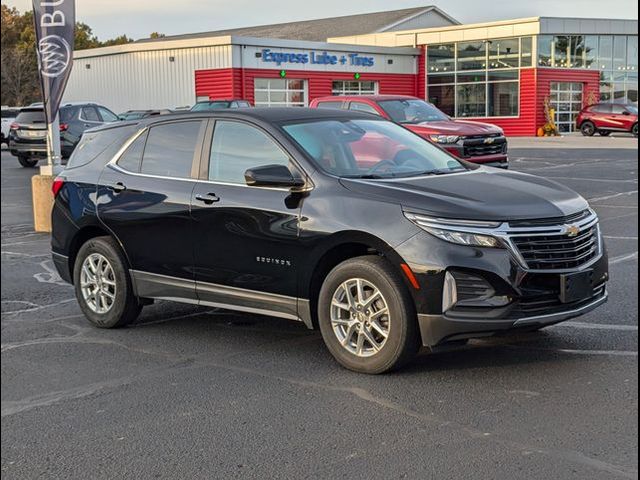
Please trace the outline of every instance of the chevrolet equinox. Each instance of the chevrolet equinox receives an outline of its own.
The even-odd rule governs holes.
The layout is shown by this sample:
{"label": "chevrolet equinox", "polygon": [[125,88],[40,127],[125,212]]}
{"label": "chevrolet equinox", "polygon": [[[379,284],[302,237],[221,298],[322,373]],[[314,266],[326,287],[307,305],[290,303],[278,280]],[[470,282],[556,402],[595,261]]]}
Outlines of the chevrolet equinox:
{"label": "chevrolet equinox", "polygon": [[310,328],[318,327],[329,351],[344,367],[360,372],[381,373],[405,364],[421,348],[517,330],[535,330],[588,312],[607,301],[608,262],[597,216],[582,197],[558,183],[531,175],[484,167],[458,159],[412,132],[387,120],[352,111],[293,108],[259,108],[162,116],[99,127],[86,132],[60,176],[54,182],[52,257],[62,278],[73,284],[80,307],[90,322],[105,329],[132,323],[144,306],[159,298],[298,320]]}

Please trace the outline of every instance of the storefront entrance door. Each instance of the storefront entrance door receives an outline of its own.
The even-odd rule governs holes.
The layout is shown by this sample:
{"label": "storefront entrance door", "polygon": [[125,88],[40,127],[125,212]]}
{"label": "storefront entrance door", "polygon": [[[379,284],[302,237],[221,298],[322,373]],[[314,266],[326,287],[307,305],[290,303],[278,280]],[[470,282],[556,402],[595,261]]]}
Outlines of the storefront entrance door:
{"label": "storefront entrance door", "polygon": [[555,121],[558,131],[562,133],[568,133],[576,130],[575,124],[576,118],[583,106],[583,83],[557,82],[552,82],[550,96],[551,105],[555,110]]}

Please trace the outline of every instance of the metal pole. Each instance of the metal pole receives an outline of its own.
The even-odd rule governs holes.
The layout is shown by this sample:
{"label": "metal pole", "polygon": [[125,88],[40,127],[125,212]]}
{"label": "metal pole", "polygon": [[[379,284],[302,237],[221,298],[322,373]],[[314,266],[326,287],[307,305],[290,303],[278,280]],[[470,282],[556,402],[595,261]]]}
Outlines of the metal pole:
{"label": "metal pole", "polygon": [[60,139],[59,114],[57,114],[52,123],[48,124],[47,129],[47,164],[40,167],[40,175],[53,176],[54,166],[61,164],[61,152]]}

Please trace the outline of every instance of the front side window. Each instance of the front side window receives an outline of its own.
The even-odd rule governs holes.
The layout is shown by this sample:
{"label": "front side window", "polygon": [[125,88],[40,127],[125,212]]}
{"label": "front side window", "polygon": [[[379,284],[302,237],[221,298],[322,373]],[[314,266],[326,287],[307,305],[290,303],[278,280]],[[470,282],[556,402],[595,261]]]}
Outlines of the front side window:
{"label": "front side window", "polygon": [[203,122],[199,121],[188,121],[160,125],[152,127],[149,132],[145,147],[140,171],[144,174],[176,178],[190,178],[195,154],[199,145],[198,138]]}
{"label": "front side window", "polygon": [[444,151],[400,126],[388,121],[372,119],[368,120],[354,119],[352,120],[324,120],[284,125],[283,129],[314,161],[323,170],[336,176],[352,178],[380,178],[403,177],[431,174],[442,174],[467,169],[462,164]]}
{"label": "front side window", "polygon": [[351,110],[359,111],[376,115],[380,115],[379,114],[375,108],[370,105],[367,104],[362,102],[351,102],[349,108]]}
{"label": "front side window", "polygon": [[407,100],[388,100],[380,101],[379,105],[394,122],[405,124],[414,124],[430,122],[445,121],[450,120],[446,115],[435,107],[435,106],[421,100],[405,99]]}
{"label": "front side window", "polygon": [[101,107],[98,107],[101,116],[103,121],[109,123],[107,122],[111,122],[118,121],[118,117],[109,110],[105,108]]}
{"label": "front side window", "polygon": [[267,134],[255,127],[244,123],[229,121],[216,121],[212,144],[209,165],[209,180],[226,183],[239,184],[246,184],[244,175],[247,170],[256,167],[275,164],[289,166],[290,161],[288,155]]}

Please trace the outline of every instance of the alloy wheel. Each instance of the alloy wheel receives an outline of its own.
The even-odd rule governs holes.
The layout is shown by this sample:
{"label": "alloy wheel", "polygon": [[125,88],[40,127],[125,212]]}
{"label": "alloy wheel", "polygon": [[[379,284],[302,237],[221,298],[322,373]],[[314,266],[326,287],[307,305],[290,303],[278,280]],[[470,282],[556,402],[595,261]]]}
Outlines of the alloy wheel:
{"label": "alloy wheel", "polygon": [[381,292],[373,283],[361,278],[352,278],[339,285],[332,297],[330,318],[333,331],[342,347],[351,353],[359,357],[369,357],[374,355],[382,349],[388,338],[391,325],[391,319],[388,304]]}
{"label": "alloy wheel", "polygon": [[115,301],[116,295],[116,282],[113,268],[107,258],[101,254],[97,253],[91,253],[83,262],[80,275],[80,285],[83,298],[89,308],[94,312],[100,314],[105,314],[111,309]]}

